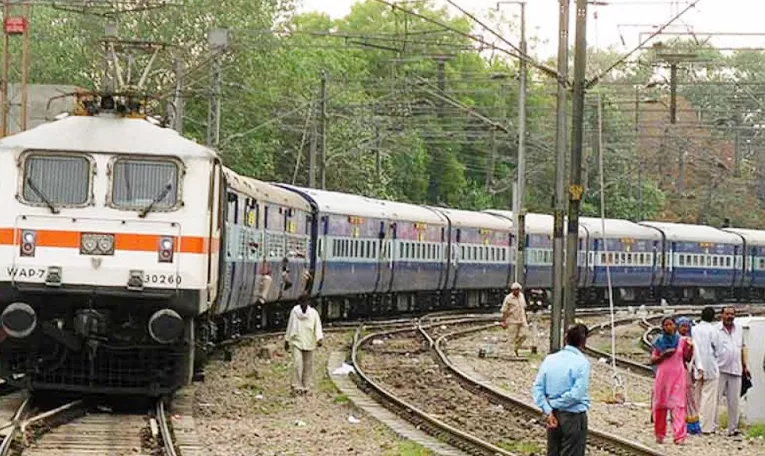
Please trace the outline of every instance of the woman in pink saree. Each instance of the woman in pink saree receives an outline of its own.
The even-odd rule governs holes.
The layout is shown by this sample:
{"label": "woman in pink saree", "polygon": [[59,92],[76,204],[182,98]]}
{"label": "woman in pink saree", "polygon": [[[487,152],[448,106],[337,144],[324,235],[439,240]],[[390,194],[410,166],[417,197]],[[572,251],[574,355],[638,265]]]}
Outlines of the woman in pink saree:
{"label": "woman in pink saree", "polygon": [[653,391],[653,400],[654,430],[657,443],[662,443],[666,435],[667,412],[671,412],[671,419],[675,444],[683,444],[687,436],[686,419],[687,397],[687,376],[684,362],[692,356],[692,344],[687,338],[683,338],[677,333],[674,320],[666,317],[662,322],[663,333],[654,342],[651,358],[651,363],[657,366]]}

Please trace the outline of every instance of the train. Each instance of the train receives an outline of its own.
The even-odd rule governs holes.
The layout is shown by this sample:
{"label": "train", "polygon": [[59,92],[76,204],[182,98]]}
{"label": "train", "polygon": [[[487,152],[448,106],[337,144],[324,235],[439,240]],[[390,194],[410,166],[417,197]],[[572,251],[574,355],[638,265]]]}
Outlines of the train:
{"label": "train", "polygon": [[[0,377],[10,385],[35,390],[56,390],[88,393],[165,395],[191,382],[205,355],[220,342],[247,333],[284,326],[290,308],[300,300],[309,299],[327,322],[447,309],[496,308],[516,276],[513,213],[501,210],[469,211],[368,198],[363,196],[262,181],[238,174],[224,165],[217,152],[184,137],[109,95],[74,113],[0,140],[0,265]],[[648,221],[639,222],[581,217],[578,237],[577,300],[580,306],[596,306],[606,301],[609,274],[617,306],[666,300],[670,303],[765,299],[765,231]],[[525,216],[523,283],[525,290],[549,295],[552,278],[552,215],[530,213]]]}

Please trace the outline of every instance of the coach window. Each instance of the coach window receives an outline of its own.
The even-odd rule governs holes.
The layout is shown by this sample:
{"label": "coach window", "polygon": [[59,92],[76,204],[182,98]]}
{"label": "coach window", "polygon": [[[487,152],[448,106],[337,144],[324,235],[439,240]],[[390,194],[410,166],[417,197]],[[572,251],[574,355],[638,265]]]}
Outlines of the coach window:
{"label": "coach window", "polygon": [[24,203],[39,206],[53,206],[51,210],[57,206],[81,207],[87,205],[91,202],[92,164],[90,157],[78,154],[54,154],[47,151],[44,155],[33,152],[26,155],[23,160],[23,182],[21,195]]}
{"label": "coach window", "polygon": [[174,210],[179,204],[179,166],[176,161],[169,159],[147,159],[117,158],[111,165],[112,175],[112,188],[110,204],[114,207],[137,210],[145,210],[150,207],[154,210]]}
{"label": "coach window", "polygon": [[730,267],[731,265],[731,258],[730,256],[726,256],[726,267]]}

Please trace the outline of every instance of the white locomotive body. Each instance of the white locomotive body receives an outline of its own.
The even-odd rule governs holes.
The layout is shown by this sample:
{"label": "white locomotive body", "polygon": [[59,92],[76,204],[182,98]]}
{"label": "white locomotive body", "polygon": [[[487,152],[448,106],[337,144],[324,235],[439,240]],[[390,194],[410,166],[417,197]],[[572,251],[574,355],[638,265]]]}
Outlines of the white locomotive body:
{"label": "white locomotive body", "polygon": [[4,139],[0,143],[0,291],[3,314],[2,375],[28,387],[124,392],[169,391],[190,375],[193,358],[193,321],[216,299],[221,222],[219,212],[220,163],[214,152],[182,137],[172,130],[160,128],[145,119],[103,114],[94,116],[71,116]]}

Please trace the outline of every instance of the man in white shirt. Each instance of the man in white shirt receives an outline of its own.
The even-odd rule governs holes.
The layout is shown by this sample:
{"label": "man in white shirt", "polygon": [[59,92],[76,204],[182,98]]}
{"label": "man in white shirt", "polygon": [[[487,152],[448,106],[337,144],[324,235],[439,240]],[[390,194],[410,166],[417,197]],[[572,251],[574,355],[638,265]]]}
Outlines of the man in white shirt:
{"label": "man in white shirt", "polygon": [[711,307],[707,307],[702,310],[700,323],[693,328],[692,335],[694,350],[694,365],[696,373],[696,379],[701,382],[702,387],[699,414],[701,428],[703,434],[710,434],[715,432],[718,401],[719,370],[717,364],[717,350],[719,345],[718,336],[718,330],[714,324],[715,310]]}
{"label": "man in white shirt", "polygon": [[511,293],[506,296],[501,307],[502,319],[502,323],[504,327],[508,328],[508,338],[513,347],[516,358],[519,354],[519,350],[527,336],[526,332],[528,327],[525,311],[526,305],[526,301],[520,284],[516,282],[511,285]]}
{"label": "man in white shirt", "polygon": [[734,307],[727,307],[723,310],[721,321],[716,326],[719,344],[717,360],[720,377],[718,388],[720,400],[725,395],[728,413],[728,435],[738,435],[739,405],[742,377],[750,375],[746,365],[744,354],[743,328],[739,325],[734,323],[735,311]]}
{"label": "man in white shirt", "polygon": [[292,351],[295,368],[292,387],[295,394],[305,394],[313,387],[313,362],[315,349],[322,346],[323,335],[321,321],[319,314],[315,309],[309,306],[308,298],[303,298],[298,305],[294,306],[290,314],[285,337],[284,347],[286,351]]}

